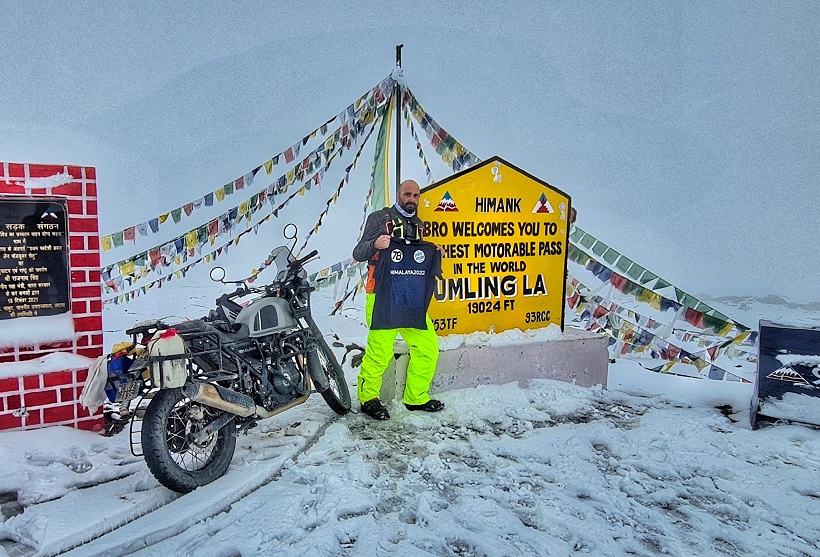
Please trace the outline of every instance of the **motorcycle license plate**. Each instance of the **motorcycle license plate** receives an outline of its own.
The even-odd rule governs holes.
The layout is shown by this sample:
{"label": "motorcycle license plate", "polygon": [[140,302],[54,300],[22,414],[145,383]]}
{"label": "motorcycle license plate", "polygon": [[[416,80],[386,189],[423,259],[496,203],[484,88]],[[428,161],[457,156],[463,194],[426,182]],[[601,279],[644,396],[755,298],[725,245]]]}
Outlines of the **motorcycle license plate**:
{"label": "motorcycle license plate", "polygon": [[136,379],[129,382],[119,384],[117,387],[115,402],[122,402],[129,401],[135,398],[139,395],[143,382],[141,379]]}

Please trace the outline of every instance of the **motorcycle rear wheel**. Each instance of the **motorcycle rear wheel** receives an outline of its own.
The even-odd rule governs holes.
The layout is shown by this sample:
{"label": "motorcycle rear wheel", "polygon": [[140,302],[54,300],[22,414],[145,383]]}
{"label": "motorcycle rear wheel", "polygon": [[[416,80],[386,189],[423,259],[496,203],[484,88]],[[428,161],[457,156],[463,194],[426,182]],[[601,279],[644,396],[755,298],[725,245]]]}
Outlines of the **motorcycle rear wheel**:
{"label": "motorcycle rear wheel", "polygon": [[184,396],[180,388],[158,390],[147,409],[142,423],[141,440],[145,460],[152,474],[163,485],[176,492],[187,493],[220,477],[227,471],[235,450],[236,440],[233,420],[211,435],[202,443],[197,443],[192,437],[196,432],[219,416],[222,412],[194,402]]}
{"label": "motorcycle rear wheel", "polygon": [[320,335],[316,342],[316,349],[315,353],[311,355],[317,361],[322,373],[327,380],[329,387],[320,394],[331,409],[338,414],[343,415],[349,413],[351,406],[351,399],[348,386],[345,380],[344,373],[334,354]]}

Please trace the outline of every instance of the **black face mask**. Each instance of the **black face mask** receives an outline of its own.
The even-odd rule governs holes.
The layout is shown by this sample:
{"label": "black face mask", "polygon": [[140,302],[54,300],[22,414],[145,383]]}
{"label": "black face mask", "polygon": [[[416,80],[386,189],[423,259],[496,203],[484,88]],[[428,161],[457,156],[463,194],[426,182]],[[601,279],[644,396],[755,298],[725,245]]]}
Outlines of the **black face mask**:
{"label": "black face mask", "polygon": [[415,223],[398,217],[393,219],[389,224],[391,239],[402,240],[407,243],[411,243],[418,242],[422,239],[421,235],[421,231]]}

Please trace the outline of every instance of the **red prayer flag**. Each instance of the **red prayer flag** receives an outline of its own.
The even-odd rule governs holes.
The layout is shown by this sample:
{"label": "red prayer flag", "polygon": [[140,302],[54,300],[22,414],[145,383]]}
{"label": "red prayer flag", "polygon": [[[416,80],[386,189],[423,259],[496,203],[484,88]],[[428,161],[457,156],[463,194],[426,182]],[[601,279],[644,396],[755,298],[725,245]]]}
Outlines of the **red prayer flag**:
{"label": "red prayer flag", "polygon": [[704,328],[703,313],[687,307],[684,318],[686,322],[691,324],[699,328]]}

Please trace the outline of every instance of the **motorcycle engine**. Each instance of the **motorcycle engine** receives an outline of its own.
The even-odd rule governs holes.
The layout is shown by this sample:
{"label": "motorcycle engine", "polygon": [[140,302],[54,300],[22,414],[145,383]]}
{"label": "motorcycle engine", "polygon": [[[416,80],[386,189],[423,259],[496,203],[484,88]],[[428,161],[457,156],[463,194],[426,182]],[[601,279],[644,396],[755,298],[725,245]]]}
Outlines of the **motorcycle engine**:
{"label": "motorcycle engine", "polygon": [[279,359],[271,362],[269,366],[271,382],[278,393],[283,395],[292,394],[300,385],[304,379],[304,373],[306,369],[306,363],[304,355],[299,353],[298,347],[288,342],[281,343],[282,354]]}
{"label": "motorcycle engine", "polygon": [[292,361],[286,361],[277,369],[273,371],[272,382],[276,391],[283,395],[292,393],[294,388],[301,382],[302,376]]}

